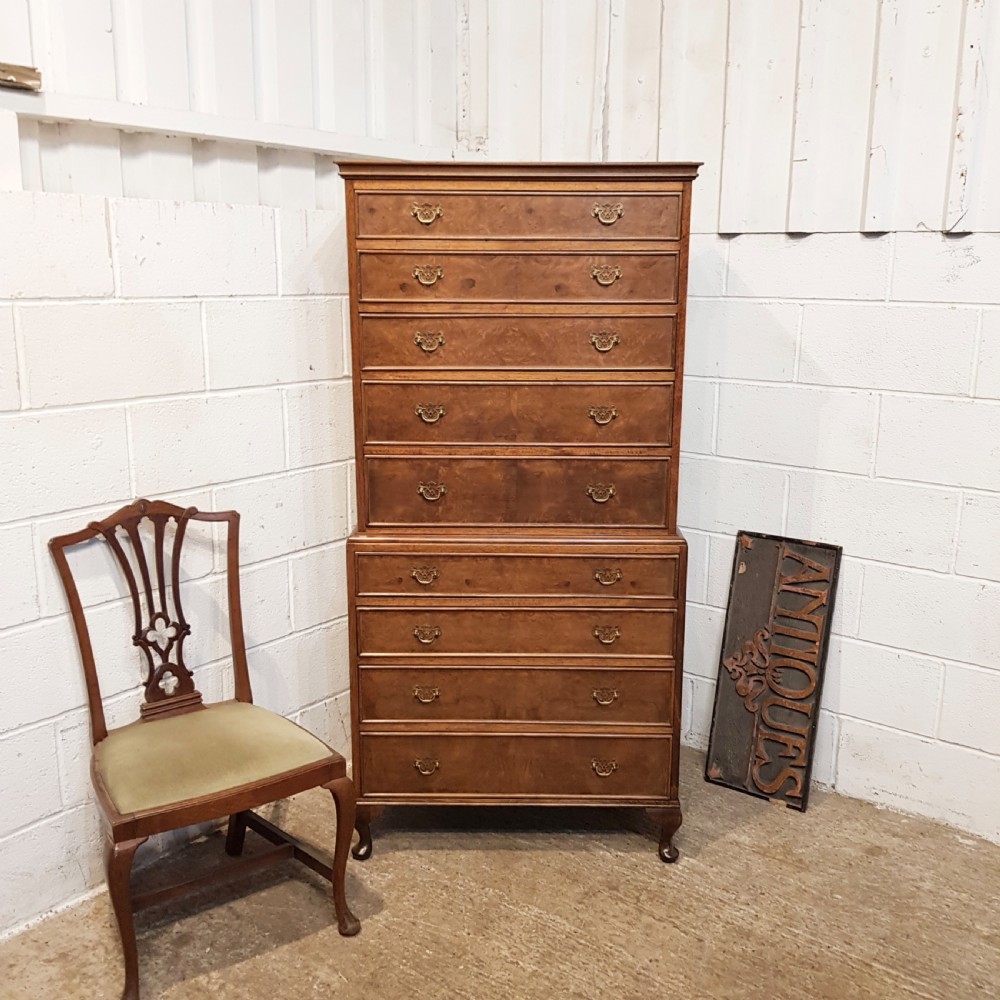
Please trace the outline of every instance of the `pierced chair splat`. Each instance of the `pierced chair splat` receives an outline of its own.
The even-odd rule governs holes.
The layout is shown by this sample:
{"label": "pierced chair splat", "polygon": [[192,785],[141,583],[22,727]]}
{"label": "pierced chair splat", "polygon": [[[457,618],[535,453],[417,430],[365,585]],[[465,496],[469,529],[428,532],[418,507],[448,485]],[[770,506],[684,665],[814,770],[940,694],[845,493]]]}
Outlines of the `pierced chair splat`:
{"label": "pierced chair splat", "polygon": [[[139,979],[133,912],[243,871],[288,858],[296,858],[330,881],[339,932],[346,936],[357,934],[361,925],[346,903],[345,870],[355,818],[355,791],[342,756],[295,723],[253,704],[243,631],[239,578],[239,515],[236,511],[204,512],[161,501],[139,500],[76,532],[51,539],[49,544],[69,605],[83,666],[92,733],[92,777],[105,831],[108,886],[122,942],[125,964],[124,1000],[139,1000]],[[126,582],[134,619],[132,643],[142,651],[145,666],[144,695],[137,722],[108,730],[91,638],[79,591],[66,550],[101,539],[107,544]],[[184,660],[184,640],[192,633],[181,604],[181,554],[190,522],[225,522],[227,591],[235,699],[206,705]],[[184,884],[133,896],[129,883],[135,850],[151,835],[219,818],[229,816],[225,852],[241,856],[247,828],[275,845],[272,849]],[[251,811],[255,808],[317,786],[331,791],[336,808],[336,836],[331,867],[309,847]]]}

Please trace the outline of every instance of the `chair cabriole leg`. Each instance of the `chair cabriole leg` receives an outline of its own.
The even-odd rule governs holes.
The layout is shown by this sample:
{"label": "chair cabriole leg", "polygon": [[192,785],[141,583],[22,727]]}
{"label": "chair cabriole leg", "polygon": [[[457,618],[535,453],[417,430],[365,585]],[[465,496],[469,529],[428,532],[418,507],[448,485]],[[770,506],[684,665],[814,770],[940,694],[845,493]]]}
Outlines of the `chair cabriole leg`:
{"label": "chair cabriole leg", "polygon": [[109,893],[119,929],[125,967],[125,981],[121,1000],[139,1000],[138,960],[131,899],[130,880],[132,864],[136,850],[147,838],[116,843],[106,840],[105,861]]}
{"label": "chair cabriole leg", "polygon": [[346,865],[354,829],[356,801],[356,795],[353,783],[350,778],[344,777],[335,780],[326,785],[333,795],[336,813],[336,836],[332,870],[332,893],[340,934],[344,936],[353,936],[361,930],[360,922],[349,909],[346,899],[345,881]]}

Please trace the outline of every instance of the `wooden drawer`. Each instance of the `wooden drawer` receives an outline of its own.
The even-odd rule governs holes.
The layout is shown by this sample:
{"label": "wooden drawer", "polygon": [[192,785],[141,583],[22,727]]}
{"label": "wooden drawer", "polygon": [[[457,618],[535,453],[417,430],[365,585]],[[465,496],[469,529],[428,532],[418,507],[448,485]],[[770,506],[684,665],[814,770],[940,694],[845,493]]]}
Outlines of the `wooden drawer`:
{"label": "wooden drawer", "polygon": [[517,301],[526,302],[677,302],[679,255],[675,252],[636,252],[632,253],[570,252],[557,253],[512,251],[467,253],[419,251],[387,252],[361,250],[358,255],[360,301],[365,302]]}
{"label": "wooden drawer", "polygon": [[669,724],[673,714],[673,670],[574,669],[459,667],[362,667],[360,685],[360,721],[498,721],[572,722],[609,724]]}
{"label": "wooden drawer", "polygon": [[360,352],[362,369],[420,369],[627,370],[672,371],[675,363],[676,319],[674,315],[640,316],[602,315],[598,318],[579,316],[446,316],[429,314],[422,316],[389,316],[367,315],[361,317]]}
{"label": "wooden drawer", "polygon": [[674,555],[651,557],[622,556],[617,554],[585,556],[525,555],[443,555],[435,553],[389,554],[363,552],[357,554],[357,593],[366,596],[409,594],[424,596],[481,596],[498,595],[621,598],[673,598],[677,596],[678,557]]}
{"label": "wooden drawer", "polygon": [[551,382],[407,382],[364,382],[363,387],[364,437],[367,443],[401,442],[419,444],[477,443],[619,445],[670,445],[673,407],[673,385],[669,383],[593,383],[571,384]]}
{"label": "wooden drawer", "polygon": [[682,198],[680,191],[647,193],[604,191],[597,193],[555,193],[516,191],[484,192],[417,190],[396,192],[359,192],[356,203],[358,237],[477,239],[504,238],[675,240],[680,239]]}
{"label": "wooden drawer", "polygon": [[673,512],[668,508],[670,460],[627,458],[452,458],[410,456],[369,458],[365,460],[368,494],[368,523],[373,526],[451,524],[474,525],[595,525],[628,527],[643,526],[673,529]]}
{"label": "wooden drawer", "polygon": [[359,655],[393,655],[448,656],[473,654],[496,656],[584,656],[589,657],[674,656],[675,609],[644,610],[609,608],[570,610],[547,608],[488,609],[421,607],[410,608],[359,608],[357,614],[357,645]]}
{"label": "wooden drawer", "polygon": [[615,798],[665,797],[668,792],[672,745],[671,737],[605,736],[531,736],[423,734],[362,734],[361,795],[396,794],[445,794],[569,796],[583,795]]}

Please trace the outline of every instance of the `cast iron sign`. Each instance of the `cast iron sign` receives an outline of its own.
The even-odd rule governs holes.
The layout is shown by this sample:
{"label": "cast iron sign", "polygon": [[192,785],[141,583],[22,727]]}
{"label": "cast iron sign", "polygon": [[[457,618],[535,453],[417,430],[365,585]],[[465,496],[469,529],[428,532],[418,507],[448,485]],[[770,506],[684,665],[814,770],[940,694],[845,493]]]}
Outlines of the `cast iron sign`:
{"label": "cast iron sign", "polygon": [[764,798],[777,799],[798,810],[806,809],[822,681],[841,552],[841,547],[741,531],[737,540],[706,768],[706,779]]}

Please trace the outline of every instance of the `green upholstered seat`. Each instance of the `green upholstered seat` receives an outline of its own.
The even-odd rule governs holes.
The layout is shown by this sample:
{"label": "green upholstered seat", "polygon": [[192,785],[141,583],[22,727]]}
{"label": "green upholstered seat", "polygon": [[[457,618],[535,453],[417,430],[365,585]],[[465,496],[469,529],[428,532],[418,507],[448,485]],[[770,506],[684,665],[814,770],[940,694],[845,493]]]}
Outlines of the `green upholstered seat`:
{"label": "green upholstered seat", "polygon": [[94,749],[96,767],[118,811],[123,814],[144,811],[224,791],[289,772],[330,757],[332,752],[324,743],[294,723],[274,713],[248,703],[229,701],[209,705],[200,710],[156,720],[141,721],[113,730]]}

